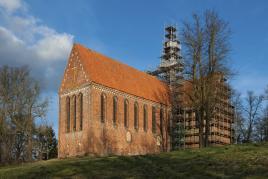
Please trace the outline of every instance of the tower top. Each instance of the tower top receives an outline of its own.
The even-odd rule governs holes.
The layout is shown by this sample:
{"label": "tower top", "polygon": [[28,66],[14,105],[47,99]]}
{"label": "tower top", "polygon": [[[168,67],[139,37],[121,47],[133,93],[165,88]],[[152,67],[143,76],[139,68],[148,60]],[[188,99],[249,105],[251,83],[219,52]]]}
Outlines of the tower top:
{"label": "tower top", "polygon": [[163,48],[161,58],[160,64],[156,70],[152,72],[150,72],[150,74],[155,75],[169,84],[173,84],[182,82],[179,80],[183,79],[183,71],[184,65],[181,53],[181,44],[178,38],[177,29],[175,25],[169,25],[165,27],[165,35],[163,44]]}
{"label": "tower top", "polygon": [[165,27],[165,33],[166,31],[165,37],[161,59],[161,64],[160,62],[159,68],[162,68],[163,70],[166,68],[170,68],[174,66],[181,68],[183,67],[183,65],[181,53],[181,45],[179,39],[178,40],[177,30],[176,26],[173,25],[169,25]]}

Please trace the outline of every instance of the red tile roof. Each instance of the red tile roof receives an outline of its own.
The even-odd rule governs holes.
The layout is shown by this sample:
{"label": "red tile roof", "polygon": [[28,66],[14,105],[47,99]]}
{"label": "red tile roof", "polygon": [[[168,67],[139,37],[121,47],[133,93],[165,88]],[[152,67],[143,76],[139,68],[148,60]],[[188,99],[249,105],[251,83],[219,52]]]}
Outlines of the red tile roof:
{"label": "red tile roof", "polygon": [[167,85],[159,80],[155,77],[113,59],[89,49],[79,44],[74,44],[73,50],[77,52],[80,60],[85,70],[90,81],[127,93],[133,95],[150,100],[156,102],[164,104],[169,104],[169,89]]}

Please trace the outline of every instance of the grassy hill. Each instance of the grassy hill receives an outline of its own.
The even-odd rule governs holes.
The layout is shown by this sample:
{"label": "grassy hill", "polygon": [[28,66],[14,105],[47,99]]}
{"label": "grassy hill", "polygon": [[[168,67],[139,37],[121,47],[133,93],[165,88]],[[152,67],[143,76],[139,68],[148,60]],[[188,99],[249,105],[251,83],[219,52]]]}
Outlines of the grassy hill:
{"label": "grassy hill", "polygon": [[156,155],[137,156],[127,157],[121,156],[101,157],[97,158],[93,157],[85,157],[60,160],[56,159],[47,161],[0,167],[0,178],[74,178],[268,178],[268,143],[261,144],[233,145],[222,147],[214,147],[202,149],[178,151]]}

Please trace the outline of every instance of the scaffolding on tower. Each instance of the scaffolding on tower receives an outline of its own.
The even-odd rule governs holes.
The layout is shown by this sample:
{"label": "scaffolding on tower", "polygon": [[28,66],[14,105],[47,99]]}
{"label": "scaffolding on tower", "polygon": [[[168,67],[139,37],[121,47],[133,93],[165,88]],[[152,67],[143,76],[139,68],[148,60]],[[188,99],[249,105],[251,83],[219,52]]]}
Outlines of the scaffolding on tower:
{"label": "scaffolding on tower", "polygon": [[[183,77],[184,64],[181,52],[181,44],[178,38],[178,34],[176,26],[172,25],[165,26],[165,34],[162,53],[160,59],[160,64],[157,69],[148,73],[157,77],[168,84],[171,92],[171,130],[175,128],[177,130],[171,132],[171,139],[172,149],[187,148],[195,148],[199,147],[199,130],[200,132],[198,117],[191,102],[187,103],[188,98],[187,91],[191,89],[191,82]],[[209,145],[221,145],[230,144],[233,139],[234,131],[232,127],[234,111],[230,101],[230,88],[221,74],[214,74],[218,90],[217,99],[215,110],[216,111],[211,120],[211,123],[209,127]]]}
{"label": "scaffolding on tower", "polygon": [[173,148],[184,148],[185,136],[181,134],[179,134],[182,129],[185,130],[185,113],[182,106],[181,106],[183,98],[182,90],[184,78],[183,75],[184,66],[183,59],[181,53],[181,44],[178,38],[178,34],[176,26],[172,25],[165,26],[165,38],[163,44],[163,49],[160,64],[156,70],[149,73],[156,76],[168,84],[170,88],[171,92],[171,101],[172,105],[171,114],[171,119],[172,119],[171,123],[173,127],[177,126],[182,128],[175,132],[176,138],[172,137],[172,144]]}

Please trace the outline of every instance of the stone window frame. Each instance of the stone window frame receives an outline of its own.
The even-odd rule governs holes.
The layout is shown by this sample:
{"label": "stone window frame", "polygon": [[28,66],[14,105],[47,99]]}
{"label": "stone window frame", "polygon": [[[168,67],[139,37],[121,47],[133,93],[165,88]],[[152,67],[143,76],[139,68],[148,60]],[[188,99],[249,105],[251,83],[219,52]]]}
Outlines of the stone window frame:
{"label": "stone window frame", "polygon": [[128,99],[124,99],[124,127],[127,129],[129,126],[129,103]]}
{"label": "stone window frame", "polygon": [[105,92],[101,93],[100,98],[100,119],[101,123],[105,123],[106,119],[107,104],[107,97],[105,93],[103,93]]}
{"label": "stone window frame", "polygon": [[133,111],[134,117],[134,121],[133,119],[134,123],[134,128],[137,132],[139,128],[139,106],[137,100],[134,104],[134,113]]}

